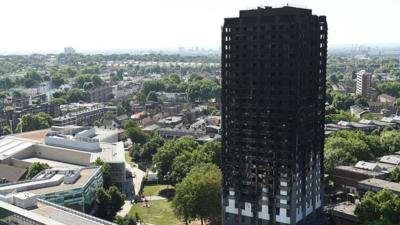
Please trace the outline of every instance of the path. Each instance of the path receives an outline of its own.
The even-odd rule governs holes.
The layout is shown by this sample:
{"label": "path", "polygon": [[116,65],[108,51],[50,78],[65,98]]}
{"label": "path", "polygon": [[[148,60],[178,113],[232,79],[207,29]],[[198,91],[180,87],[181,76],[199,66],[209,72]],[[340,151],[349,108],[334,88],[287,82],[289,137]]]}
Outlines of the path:
{"label": "path", "polygon": [[[132,178],[133,180],[135,196],[137,196],[139,193],[140,192],[143,180],[146,173],[138,168],[136,167],[132,167],[130,163],[126,162],[126,168],[134,174],[136,175]],[[132,206],[131,201],[131,199],[127,199],[129,200],[126,200],[120,211],[116,214],[123,217],[129,214],[129,212]]]}

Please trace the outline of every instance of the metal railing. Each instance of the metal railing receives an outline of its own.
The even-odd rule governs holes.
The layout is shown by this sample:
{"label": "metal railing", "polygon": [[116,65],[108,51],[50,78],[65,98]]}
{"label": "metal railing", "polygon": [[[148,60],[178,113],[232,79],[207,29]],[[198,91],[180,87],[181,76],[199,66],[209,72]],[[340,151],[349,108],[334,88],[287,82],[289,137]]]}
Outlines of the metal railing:
{"label": "metal railing", "polygon": [[43,204],[45,204],[61,210],[81,217],[98,223],[106,225],[117,225],[117,224],[101,219],[79,211],[62,206],[42,199],[37,199],[37,201]]}

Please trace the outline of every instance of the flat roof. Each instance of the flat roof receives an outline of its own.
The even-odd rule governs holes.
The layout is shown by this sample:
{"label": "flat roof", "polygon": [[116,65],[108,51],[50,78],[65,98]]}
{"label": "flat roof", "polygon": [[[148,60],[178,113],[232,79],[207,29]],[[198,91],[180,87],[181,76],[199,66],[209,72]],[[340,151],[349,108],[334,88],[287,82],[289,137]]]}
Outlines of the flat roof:
{"label": "flat roof", "polygon": [[80,165],[67,163],[59,161],[47,159],[36,157],[30,157],[32,158],[27,158],[20,160],[22,161],[32,163],[37,162],[42,163],[46,163],[52,168],[80,168],[84,167]]}
{"label": "flat roof", "polygon": [[71,184],[66,184],[63,182],[60,184],[56,186],[41,188],[33,190],[30,190],[29,192],[37,195],[41,195],[63,191],[69,190],[82,187],[86,184],[99,168],[97,167],[95,168],[86,168],[81,170],[79,179],[77,179],[75,183]]}
{"label": "flat roof", "polygon": [[71,224],[82,225],[99,225],[104,224],[83,217],[57,208],[49,205],[38,202],[38,208],[31,210],[33,213],[46,217],[50,218],[53,220],[60,222],[64,224],[73,225]]}
{"label": "flat roof", "polygon": [[[61,223],[58,221],[52,219],[52,218],[44,216],[40,214],[38,214],[33,211],[29,211],[18,207],[8,203],[1,201],[0,202],[0,208],[13,212],[17,214],[25,217],[35,221],[41,223],[48,225],[65,225],[65,223]],[[76,223],[72,223],[70,224],[74,224]]]}
{"label": "flat roof", "polygon": [[379,176],[384,174],[386,174],[382,172],[372,171],[364,169],[357,168],[353,166],[336,166],[335,169],[344,170],[353,172],[358,173],[360,173],[372,176]]}
{"label": "flat roof", "polygon": [[3,160],[7,158],[32,146],[34,143],[29,141],[10,136],[8,136],[0,140],[0,160]]}
{"label": "flat roof", "polygon": [[357,206],[353,203],[349,202],[342,202],[337,204],[336,204],[330,207],[331,210],[338,214],[343,214],[349,216],[353,218],[356,218],[356,216],[354,212],[356,207]]}
{"label": "flat roof", "polygon": [[112,136],[117,135],[123,131],[120,129],[109,129],[95,128],[95,136],[92,138],[96,138],[101,142],[106,139]]}
{"label": "flat roof", "polygon": [[359,186],[366,186],[377,187],[381,189],[386,189],[398,192],[400,192],[400,183],[387,181],[385,180],[373,178],[364,180],[358,182]]}
{"label": "flat roof", "polygon": [[98,154],[102,160],[110,163],[117,162],[125,162],[125,154],[123,142],[117,142],[117,143],[110,144],[112,143],[101,143],[100,145],[102,149],[102,152]]}
{"label": "flat roof", "polygon": [[5,164],[0,164],[0,178],[4,178],[9,182],[15,182],[19,180],[25,173],[27,170],[28,169],[12,166]]}
{"label": "flat roof", "polygon": [[13,134],[13,136],[17,137],[31,140],[36,141],[40,141],[38,142],[44,143],[44,141],[46,133],[50,132],[52,130],[50,129],[44,129],[40,130],[33,131],[27,132],[25,132],[17,134]]}

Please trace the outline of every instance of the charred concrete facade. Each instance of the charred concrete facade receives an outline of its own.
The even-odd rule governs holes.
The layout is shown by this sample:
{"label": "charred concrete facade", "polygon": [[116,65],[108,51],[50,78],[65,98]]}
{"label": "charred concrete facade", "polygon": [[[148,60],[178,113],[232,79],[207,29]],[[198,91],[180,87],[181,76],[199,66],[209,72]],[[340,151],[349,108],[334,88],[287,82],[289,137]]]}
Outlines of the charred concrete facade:
{"label": "charred concrete facade", "polygon": [[223,185],[223,225],[270,225],[297,224],[308,225],[321,224],[323,171],[324,115],[327,48],[327,25],[325,17],[313,15],[311,10],[290,7],[276,8],[265,7],[252,10],[240,11],[240,18],[226,18],[222,30],[222,159]]}

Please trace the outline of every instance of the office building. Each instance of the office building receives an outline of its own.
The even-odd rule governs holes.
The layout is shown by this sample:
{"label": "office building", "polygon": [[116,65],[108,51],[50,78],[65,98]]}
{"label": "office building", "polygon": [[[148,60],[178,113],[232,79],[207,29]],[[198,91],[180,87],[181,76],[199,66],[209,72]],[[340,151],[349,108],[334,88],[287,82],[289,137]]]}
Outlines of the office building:
{"label": "office building", "polygon": [[357,95],[360,95],[364,97],[368,97],[370,95],[371,87],[371,79],[372,75],[364,70],[361,70],[361,71],[357,73],[356,92]]}
{"label": "office building", "polygon": [[327,46],[327,25],[325,17],[313,15],[311,10],[286,6],[282,8],[265,7],[252,10],[242,10],[238,18],[226,18],[222,30],[222,161],[223,183],[223,225],[241,225],[324,224],[320,217],[323,175],[324,114]]}

